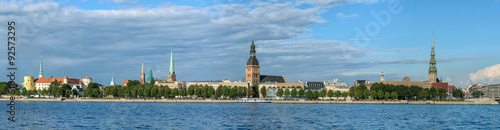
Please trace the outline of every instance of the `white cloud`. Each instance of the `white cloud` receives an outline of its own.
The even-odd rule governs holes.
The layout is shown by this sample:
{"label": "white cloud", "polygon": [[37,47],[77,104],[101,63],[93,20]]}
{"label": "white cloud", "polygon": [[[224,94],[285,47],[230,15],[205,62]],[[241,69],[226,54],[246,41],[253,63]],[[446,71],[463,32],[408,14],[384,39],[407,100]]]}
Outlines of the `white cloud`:
{"label": "white cloud", "polygon": [[499,83],[500,81],[500,64],[496,64],[498,65],[492,65],[494,66],[487,67],[474,73],[469,74],[469,77],[472,82],[477,83],[485,83],[489,84],[494,83]]}
{"label": "white cloud", "polygon": [[337,17],[338,19],[342,19],[354,17],[358,17],[358,14],[344,15],[346,14],[341,13],[337,13]]}

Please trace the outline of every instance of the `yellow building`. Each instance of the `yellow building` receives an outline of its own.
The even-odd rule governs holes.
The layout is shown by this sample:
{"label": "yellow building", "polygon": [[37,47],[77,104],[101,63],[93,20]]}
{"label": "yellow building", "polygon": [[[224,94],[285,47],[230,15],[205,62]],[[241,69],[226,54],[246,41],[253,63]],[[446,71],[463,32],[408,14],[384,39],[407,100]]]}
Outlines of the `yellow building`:
{"label": "yellow building", "polygon": [[34,81],[34,77],[32,76],[24,76],[24,86],[26,89],[27,90],[34,90],[35,88]]}

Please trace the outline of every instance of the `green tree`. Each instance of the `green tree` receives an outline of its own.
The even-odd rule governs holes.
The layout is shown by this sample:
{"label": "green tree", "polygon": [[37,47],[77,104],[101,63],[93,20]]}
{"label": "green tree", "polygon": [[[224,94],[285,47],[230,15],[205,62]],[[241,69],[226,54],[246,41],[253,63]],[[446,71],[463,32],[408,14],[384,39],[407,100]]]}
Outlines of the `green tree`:
{"label": "green tree", "polygon": [[224,86],[223,90],[223,94],[224,98],[226,98],[230,95],[230,91],[229,87],[225,86]]}
{"label": "green tree", "polygon": [[150,95],[151,97],[155,96],[153,97],[159,97],[157,96],[158,92],[158,88],[157,87],[153,87],[151,90]]}
{"label": "green tree", "polygon": [[199,97],[201,94],[202,89],[199,87],[195,88],[194,91],[195,97]]}
{"label": "green tree", "polygon": [[290,95],[290,90],[287,88],[286,87],[284,91],[285,99],[287,99]]}
{"label": "green tree", "polygon": [[162,87],[158,87],[157,90],[158,91],[156,95],[156,97],[162,98],[160,97],[162,97],[164,92]]}
{"label": "green tree", "polygon": [[363,99],[369,99],[367,98],[371,95],[370,94],[368,90],[364,90],[363,93]]}
{"label": "green tree", "polygon": [[138,95],[137,96],[138,88],[134,86],[132,88],[131,86],[131,91],[130,92],[131,96],[135,98],[135,97],[139,96]]}
{"label": "green tree", "polygon": [[235,98],[238,94],[238,90],[237,86],[235,86],[231,88],[230,93],[230,97]]}
{"label": "green tree", "polygon": [[219,85],[215,91],[215,96],[218,97],[222,96],[222,89],[223,89],[221,85]]}
{"label": "green tree", "polygon": [[342,94],[338,89],[335,93],[335,97],[337,98],[337,101],[339,97],[343,95],[340,94]]}
{"label": "green tree", "polygon": [[72,95],[72,94],[71,90],[66,90],[66,97],[68,97]]}
{"label": "green tree", "polygon": [[180,91],[176,88],[172,89],[171,90],[170,96],[174,97],[179,95],[178,91]]}
{"label": "green tree", "polygon": [[298,92],[299,98],[303,97],[304,95],[304,90],[301,88]]}
{"label": "green tree", "polygon": [[[309,99],[313,99],[313,92],[311,90],[307,90],[305,94],[305,96]],[[299,93],[300,95],[300,90]]]}
{"label": "green tree", "polygon": [[131,96],[130,92],[131,94],[130,90],[131,89],[127,87],[124,92],[124,96],[127,98],[129,98]]}
{"label": "green tree", "polygon": [[391,95],[392,99],[394,100],[398,98],[398,93],[396,92],[392,92]]}
{"label": "green tree", "polygon": [[441,99],[442,99],[446,98],[447,94],[446,89],[442,88],[439,88],[438,90],[438,94],[440,98]]}
{"label": "green tree", "polygon": [[342,98],[343,96],[345,101],[346,99],[346,98],[349,94],[349,92],[343,92],[342,94]]}
{"label": "green tree", "polygon": [[386,92],[385,95],[386,101],[389,97],[390,99],[391,94],[388,92]]}
{"label": "green tree", "polygon": [[186,96],[186,90],[184,89],[180,89],[179,94],[181,96]]}
{"label": "green tree", "polygon": [[431,87],[430,89],[430,93],[429,94],[431,97],[431,99],[434,99],[436,95],[437,90],[435,89],[437,88]]}
{"label": "green tree", "polygon": [[349,95],[351,98],[352,101],[353,99],[356,94],[354,91],[350,91],[349,94]]}
{"label": "green tree", "polygon": [[132,80],[126,83],[128,84],[125,86],[136,86],[140,84],[141,83],[137,80]]}
{"label": "green tree", "polygon": [[292,98],[296,98],[297,94],[297,91],[294,87],[291,91],[291,94]]}
{"label": "green tree", "polygon": [[425,90],[421,90],[418,94],[417,96],[419,100],[428,96],[427,92]]}
{"label": "green tree", "polygon": [[376,90],[371,90],[370,94],[373,100],[375,100],[377,98],[378,94]]}
{"label": "green tree", "polygon": [[327,97],[326,96],[326,90],[324,89],[319,92],[319,96],[321,96],[323,98]]}
{"label": "green tree", "polygon": [[283,88],[282,90],[281,88],[277,90],[276,95],[277,97],[281,98],[283,94]]}
{"label": "green tree", "polygon": [[213,97],[213,96],[215,93],[215,89],[212,87],[210,87],[208,92],[208,96]]}
{"label": "green tree", "polygon": [[473,93],[472,91],[472,96],[476,98],[479,98],[484,95],[484,93],[480,91],[474,91]]}
{"label": "green tree", "polygon": [[[328,94],[329,99],[330,99],[336,94],[332,91],[334,90],[329,90],[327,96]],[[337,98],[338,100],[338,97]]]}
{"label": "green tree", "polygon": [[186,92],[187,95],[193,95],[194,93],[194,85],[190,85],[188,88],[188,90]]}
{"label": "green tree", "polygon": [[168,98],[171,94],[172,91],[171,90],[167,85],[164,90],[164,95]]}
{"label": "green tree", "polygon": [[265,86],[263,86],[262,88],[261,86],[260,93],[263,97],[264,98],[266,98],[266,91],[267,91]]}
{"label": "green tree", "polygon": [[143,97],[144,93],[144,88],[142,87],[138,87],[137,94],[139,97]]}
{"label": "green tree", "polygon": [[318,91],[314,91],[313,93],[313,97],[314,99],[318,99],[319,95],[319,92]]}
{"label": "green tree", "polygon": [[379,90],[378,93],[378,97],[379,99],[383,99],[384,97],[384,92],[381,90]]}

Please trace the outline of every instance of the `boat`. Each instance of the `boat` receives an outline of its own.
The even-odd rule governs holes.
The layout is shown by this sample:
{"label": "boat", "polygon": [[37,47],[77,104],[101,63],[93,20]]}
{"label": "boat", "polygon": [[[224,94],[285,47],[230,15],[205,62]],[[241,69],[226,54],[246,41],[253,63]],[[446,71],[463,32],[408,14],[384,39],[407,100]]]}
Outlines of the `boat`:
{"label": "boat", "polygon": [[270,103],[272,102],[265,99],[257,98],[241,98],[237,100],[236,103]]}

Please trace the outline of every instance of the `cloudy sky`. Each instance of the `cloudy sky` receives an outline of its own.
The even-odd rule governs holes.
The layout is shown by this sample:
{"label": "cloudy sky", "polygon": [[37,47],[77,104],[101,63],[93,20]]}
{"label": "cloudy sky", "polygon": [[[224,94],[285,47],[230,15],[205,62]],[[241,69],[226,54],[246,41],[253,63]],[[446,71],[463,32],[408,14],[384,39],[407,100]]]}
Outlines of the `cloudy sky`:
{"label": "cloudy sky", "polygon": [[[379,80],[381,71],[385,72],[386,80],[401,80],[406,76],[417,81],[427,80],[431,45],[434,32],[438,73],[438,77],[460,87],[475,83],[500,83],[500,74],[491,72],[499,72],[500,68],[498,48],[500,48],[498,32],[500,28],[500,0],[471,1],[435,0],[292,0],[288,1],[274,0],[265,1],[233,0],[159,1],[113,0],[6,1],[0,1],[0,21],[16,21],[16,26],[18,82],[22,82],[22,76],[29,75],[38,77],[40,57],[43,56],[44,76],[81,78],[91,76],[95,82],[108,86],[113,74],[116,82],[120,83],[127,79],[139,80],[141,61],[145,63],[146,73],[152,69],[155,78],[167,79],[170,56],[170,50],[174,50],[175,67],[178,80],[242,80],[253,34],[255,40],[257,55],[261,68],[261,75],[284,75],[287,82],[331,80],[337,78],[350,84],[357,79]],[[0,30],[0,41],[7,41],[7,23]],[[8,47],[4,46],[0,51],[6,57]],[[7,68],[7,59],[1,61],[3,67]],[[7,81],[7,77],[2,76],[1,81]]]}

